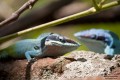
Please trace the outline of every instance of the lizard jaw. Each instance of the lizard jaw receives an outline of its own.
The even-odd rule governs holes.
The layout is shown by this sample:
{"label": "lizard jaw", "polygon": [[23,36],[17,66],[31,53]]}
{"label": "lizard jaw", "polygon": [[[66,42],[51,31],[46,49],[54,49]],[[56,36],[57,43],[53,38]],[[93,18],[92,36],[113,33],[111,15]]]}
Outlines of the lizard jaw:
{"label": "lizard jaw", "polygon": [[74,41],[64,43],[57,41],[47,41],[46,40],[45,45],[47,45],[51,46],[49,45],[54,46],[69,46],[74,47],[78,47],[82,44],[80,44]]}

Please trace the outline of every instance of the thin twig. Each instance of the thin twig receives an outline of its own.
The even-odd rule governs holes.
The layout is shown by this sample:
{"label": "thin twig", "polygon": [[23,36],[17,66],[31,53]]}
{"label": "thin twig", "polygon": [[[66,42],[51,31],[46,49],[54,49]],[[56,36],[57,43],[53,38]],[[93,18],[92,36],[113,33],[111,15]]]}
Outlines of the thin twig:
{"label": "thin twig", "polygon": [[98,5],[101,9],[102,5],[108,0],[101,0],[101,1]]}
{"label": "thin twig", "polygon": [[96,10],[96,11],[100,10],[100,9],[96,1],[97,0],[92,0],[94,6]]}
{"label": "thin twig", "polygon": [[0,27],[10,23],[14,21],[19,18],[19,17],[25,10],[30,9],[34,6],[33,5],[39,0],[30,0],[28,1],[21,7],[8,18],[3,21],[0,23]]}
{"label": "thin twig", "polygon": [[[95,11],[97,10],[93,7],[85,11],[77,13],[73,15],[68,16],[57,20],[46,23],[45,24],[39,25],[35,27],[24,30],[10,35],[3,37],[0,38],[0,43],[4,42],[8,40],[22,35],[29,32],[34,31],[38,29],[43,28],[55,26],[69,21],[77,19],[81,17],[82,17],[93,14],[97,13],[100,11]],[[101,9],[102,10],[110,8],[116,6],[120,4],[120,1],[114,1],[103,5]]]}

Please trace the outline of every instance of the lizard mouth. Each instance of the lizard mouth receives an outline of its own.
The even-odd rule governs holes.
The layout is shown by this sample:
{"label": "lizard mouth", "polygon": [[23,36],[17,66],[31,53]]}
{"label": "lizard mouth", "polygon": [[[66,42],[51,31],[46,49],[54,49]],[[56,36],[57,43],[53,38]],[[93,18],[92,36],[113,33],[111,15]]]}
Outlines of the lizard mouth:
{"label": "lizard mouth", "polygon": [[81,45],[79,43],[75,41],[68,38],[66,38],[65,41],[64,45],[69,46],[74,46],[79,47]]}
{"label": "lizard mouth", "polygon": [[45,42],[45,45],[54,46],[80,46],[80,44],[74,41],[68,39],[68,41],[67,39],[64,43],[57,41],[49,41]]}
{"label": "lizard mouth", "polygon": [[83,38],[96,40],[103,41],[105,42],[106,38],[105,36],[101,36],[91,35],[85,35],[83,36],[83,35],[78,37]]}
{"label": "lizard mouth", "polygon": [[68,39],[66,39],[66,41],[67,43],[78,44],[78,43],[72,40]]}

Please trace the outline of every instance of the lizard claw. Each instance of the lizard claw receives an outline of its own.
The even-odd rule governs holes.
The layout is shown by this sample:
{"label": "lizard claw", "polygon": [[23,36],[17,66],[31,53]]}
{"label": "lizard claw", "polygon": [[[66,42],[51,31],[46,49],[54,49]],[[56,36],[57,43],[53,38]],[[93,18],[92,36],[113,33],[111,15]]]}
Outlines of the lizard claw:
{"label": "lizard claw", "polygon": [[29,61],[32,62],[34,62],[38,59],[34,58],[33,58]]}
{"label": "lizard claw", "polygon": [[34,63],[37,59],[36,58],[32,58],[32,59],[27,62],[29,63]]}

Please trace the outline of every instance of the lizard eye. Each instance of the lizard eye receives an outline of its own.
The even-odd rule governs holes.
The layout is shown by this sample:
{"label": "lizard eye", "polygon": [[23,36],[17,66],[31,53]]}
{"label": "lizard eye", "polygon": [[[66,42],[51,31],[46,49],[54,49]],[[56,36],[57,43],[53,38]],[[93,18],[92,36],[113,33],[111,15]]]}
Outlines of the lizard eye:
{"label": "lizard eye", "polygon": [[92,39],[96,39],[97,36],[96,35],[92,35],[91,38]]}
{"label": "lizard eye", "polygon": [[59,41],[65,43],[65,41],[63,37],[58,37]]}
{"label": "lizard eye", "polygon": [[35,46],[34,49],[37,50],[39,49],[39,46]]}

